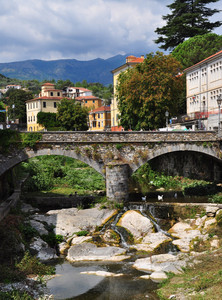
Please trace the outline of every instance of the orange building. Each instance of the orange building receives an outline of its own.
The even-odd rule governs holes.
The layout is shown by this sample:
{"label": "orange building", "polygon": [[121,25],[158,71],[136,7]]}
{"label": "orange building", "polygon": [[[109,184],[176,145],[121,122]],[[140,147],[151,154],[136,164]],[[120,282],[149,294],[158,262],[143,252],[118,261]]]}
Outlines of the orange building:
{"label": "orange building", "polygon": [[75,99],[76,101],[81,103],[81,105],[90,109],[98,109],[96,108],[101,107],[103,102],[102,99],[99,98],[91,95],[92,96],[84,96],[76,97]]}
{"label": "orange building", "polygon": [[111,119],[110,106],[101,106],[89,112],[89,130],[92,131],[105,131],[110,130],[111,126]]}

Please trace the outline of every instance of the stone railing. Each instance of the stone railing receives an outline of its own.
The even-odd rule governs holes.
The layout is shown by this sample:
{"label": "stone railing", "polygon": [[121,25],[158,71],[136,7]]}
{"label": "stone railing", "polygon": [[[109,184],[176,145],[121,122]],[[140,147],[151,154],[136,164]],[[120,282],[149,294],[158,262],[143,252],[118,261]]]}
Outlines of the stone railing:
{"label": "stone railing", "polygon": [[146,132],[142,131],[138,132],[79,132],[45,132],[43,133],[41,142],[48,143],[130,143],[163,142],[192,142],[217,141],[218,139],[217,133],[213,131],[195,131],[183,132],[185,131],[177,132]]}

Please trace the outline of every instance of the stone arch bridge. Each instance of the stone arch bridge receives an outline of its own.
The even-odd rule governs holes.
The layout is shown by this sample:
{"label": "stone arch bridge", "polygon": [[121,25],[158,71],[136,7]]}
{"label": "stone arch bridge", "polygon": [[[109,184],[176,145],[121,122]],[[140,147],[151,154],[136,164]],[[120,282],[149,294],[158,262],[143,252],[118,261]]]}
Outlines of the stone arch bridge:
{"label": "stone arch bridge", "polygon": [[200,153],[212,158],[216,162],[212,166],[214,174],[214,181],[220,181],[221,177],[220,163],[222,164],[221,140],[218,136],[216,132],[211,131],[177,132],[147,132],[141,131],[139,132],[43,132],[41,140],[36,143],[34,150],[28,147],[21,149],[18,147],[6,155],[0,154],[0,178],[4,177],[4,173],[23,161],[36,156],[45,155],[62,155],[74,158],[82,161],[86,163],[103,175],[106,179],[106,187],[107,197],[111,200],[119,202],[128,200],[128,179],[130,175],[146,162],[162,155],[177,152],[189,152]]}

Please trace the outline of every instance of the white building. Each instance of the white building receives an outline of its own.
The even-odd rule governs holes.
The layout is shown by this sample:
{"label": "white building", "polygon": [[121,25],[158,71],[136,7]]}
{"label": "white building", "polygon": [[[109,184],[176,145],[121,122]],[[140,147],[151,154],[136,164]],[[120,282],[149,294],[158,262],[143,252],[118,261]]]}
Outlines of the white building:
{"label": "white building", "polygon": [[68,97],[73,99],[77,97],[88,96],[92,96],[92,91],[81,87],[68,87],[64,89],[64,96],[67,97]]}
{"label": "white building", "polygon": [[5,89],[5,93],[6,92],[10,89],[21,89],[21,85],[7,85]]}
{"label": "white building", "polygon": [[[187,108],[187,120],[193,120],[193,124],[197,123],[195,127],[199,129],[214,130],[218,128],[219,116],[219,109],[218,105],[217,100],[221,95],[222,98],[222,50],[215,54],[186,69],[186,84],[187,92],[186,96]],[[220,111],[221,114],[221,108]]]}

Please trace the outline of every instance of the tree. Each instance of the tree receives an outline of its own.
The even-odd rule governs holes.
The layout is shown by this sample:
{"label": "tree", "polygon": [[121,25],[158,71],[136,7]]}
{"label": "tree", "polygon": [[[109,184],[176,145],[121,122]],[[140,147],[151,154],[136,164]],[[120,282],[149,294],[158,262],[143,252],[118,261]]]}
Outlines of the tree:
{"label": "tree", "polygon": [[222,44],[222,35],[219,35],[212,33],[202,35],[198,35],[187,40],[177,46],[172,52],[173,57],[174,57],[179,61],[180,61],[183,67],[187,68],[199,62],[221,50]]}
{"label": "tree", "polygon": [[211,32],[215,28],[221,26],[222,22],[221,21],[211,22],[209,21],[209,17],[213,16],[214,14],[219,12],[219,10],[207,8],[206,5],[210,3],[218,2],[220,0],[183,0],[185,1],[178,0],[174,0],[174,2],[166,7],[168,7],[171,9],[172,13],[166,15],[161,18],[166,21],[166,25],[161,28],[157,28],[155,31],[160,37],[154,41],[158,44],[162,42],[161,49],[167,50],[167,49],[171,50],[181,43],[186,39],[198,35],[202,35]]}
{"label": "tree", "polygon": [[165,125],[165,113],[167,109],[172,117],[177,114],[180,108],[181,104],[179,101],[183,88],[183,83],[182,76],[178,75],[180,71],[181,67],[180,63],[175,60],[171,55],[165,55],[158,51],[155,55],[152,53],[147,56],[143,63],[139,64],[134,68],[129,69],[119,75],[117,88],[118,106],[121,115],[120,118],[120,123],[125,129],[140,130],[140,129],[151,130],[161,127]]}
{"label": "tree", "polygon": [[57,115],[57,119],[65,130],[71,131],[78,130],[87,130],[88,128],[87,122],[88,116],[88,110],[84,107],[83,107],[78,103],[77,103],[72,99],[68,99],[64,98],[64,100],[63,98],[58,106]]}
{"label": "tree", "polygon": [[47,130],[51,130],[54,129],[54,131],[56,127],[60,127],[60,125],[56,117],[56,113],[44,112],[39,112],[37,115],[37,123],[43,125]]}
{"label": "tree", "polygon": [[32,99],[33,97],[32,93],[31,92],[27,92],[23,90],[19,89],[9,89],[6,94],[6,103],[9,107],[8,111],[9,117],[9,119],[13,120],[18,119],[20,123],[26,123],[26,101]]}

